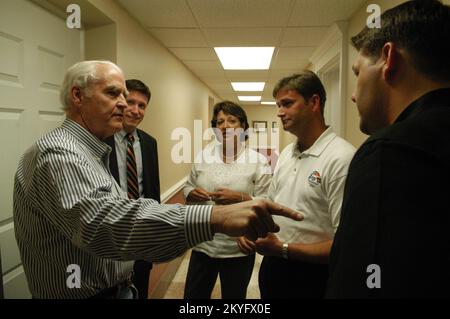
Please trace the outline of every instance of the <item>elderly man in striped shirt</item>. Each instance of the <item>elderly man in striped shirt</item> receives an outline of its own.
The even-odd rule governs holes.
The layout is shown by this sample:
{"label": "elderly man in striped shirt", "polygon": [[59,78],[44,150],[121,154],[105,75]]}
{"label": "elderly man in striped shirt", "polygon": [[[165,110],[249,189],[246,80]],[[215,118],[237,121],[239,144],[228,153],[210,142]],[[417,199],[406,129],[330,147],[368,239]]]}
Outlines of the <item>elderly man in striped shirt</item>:
{"label": "elderly man in striped shirt", "polygon": [[251,201],[225,206],[198,206],[162,205],[151,199],[128,199],[109,172],[107,161],[111,148],[102,141],[121,129],[127,94],[123,72],[115,64],[105,61],[86,61],[75,64],[67,71],[61,91],[61,98],[67,117],[61,126],[38,140],[21,158],[15,178],[14,195],[14,221],[16,237],[30,290],[34,298],[132,298],[129,281],[133,260],[144,259],[160,262],[171,260],[198,243],[212,239],[215,232],[236,236],[244,235],[251,239],[266,236],[268,232],[279,231],[270,214],[282,215],[298,220],[302,219],[301,215],[289,209],[268,201]]}

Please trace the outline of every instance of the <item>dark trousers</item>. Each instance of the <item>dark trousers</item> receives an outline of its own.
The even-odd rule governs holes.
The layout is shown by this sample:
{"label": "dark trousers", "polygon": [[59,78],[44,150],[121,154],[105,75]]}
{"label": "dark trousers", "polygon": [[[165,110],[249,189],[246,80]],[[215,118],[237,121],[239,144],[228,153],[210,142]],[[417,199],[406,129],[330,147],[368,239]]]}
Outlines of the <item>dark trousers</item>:
{"label": "dark trousers", "polygon": [[185,299],[210,299],[218,274],[220,277],[222,299],[246,299],[247,289],[252,273],[255,259],[255,254],[247,256],[231,258],[212,258],[205,254],[200,252],[192,251],[185,287],[184,296]]}
{"label": "dark trousers", "polygon": [[313,264],[295,260],[288,260],[281,258],[267,256],[263,258],[259,273],[259,286],[262,299],[286,299],[309,298],[318,299],[324,297],[328,276],[328,265]]}
{"label": "dark trousers", "polygon": [[136,288],[138,292],[138,299],[148,299],[148,294],[149,282],[150,272],[152,268],[152,263],[147,261],[141,260],[136,260],[133,266],[134,277],[133,275],[133,283]]}

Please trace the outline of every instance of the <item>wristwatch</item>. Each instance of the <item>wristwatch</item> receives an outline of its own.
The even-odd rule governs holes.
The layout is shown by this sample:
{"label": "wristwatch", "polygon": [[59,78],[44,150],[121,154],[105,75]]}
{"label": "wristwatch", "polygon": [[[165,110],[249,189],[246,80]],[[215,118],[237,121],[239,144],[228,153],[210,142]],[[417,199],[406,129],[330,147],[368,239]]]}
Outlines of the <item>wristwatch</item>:
{"label": "wristwatch", "polygon": [[283,243],[282,248],[282,256],[284,259],[288,259],[288,243]]}

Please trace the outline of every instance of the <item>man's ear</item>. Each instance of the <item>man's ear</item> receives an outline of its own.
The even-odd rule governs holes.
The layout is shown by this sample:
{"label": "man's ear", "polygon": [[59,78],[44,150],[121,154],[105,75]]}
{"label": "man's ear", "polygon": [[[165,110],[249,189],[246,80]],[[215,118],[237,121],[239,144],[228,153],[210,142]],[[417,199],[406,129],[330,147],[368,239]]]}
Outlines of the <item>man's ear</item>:
{"label": "man's ear", "polygon": [[399,57],[399,53],[396,45],[392,42],[388,42],[384,44],[381,53],[381,59],[384,63],[382,73],[384,80],[388,82],[392,82],[395,76],[398,69]]}
{"label": "man's ear", "polygon": [[78,106],[81,105],[83,98],[83,94],[80,88],[78,87],[72,87],[71,92],[71,99],[74,105]]}
{"label": "man's ear", "polygon": [[313,94],[310,98],[308,102],[310,103],[314,112],[319,111],[319,112],[321,111],[320,106],[321,100],[319,95],[315,94]]}

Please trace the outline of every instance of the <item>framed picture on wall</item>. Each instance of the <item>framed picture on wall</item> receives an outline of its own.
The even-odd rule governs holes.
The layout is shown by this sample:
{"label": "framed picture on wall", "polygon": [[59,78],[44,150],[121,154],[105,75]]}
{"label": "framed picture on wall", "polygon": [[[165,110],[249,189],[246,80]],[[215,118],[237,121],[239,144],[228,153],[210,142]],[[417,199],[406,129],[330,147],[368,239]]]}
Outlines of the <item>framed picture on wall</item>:
{"label": "framed picture on wall", "polygon": [[276,132],[278,128],[278,122],[274,121],[272,123],[272,132]]}
{"label": "framed picture on wall", "polygon": [[261,132],[265,132],[267,128],[267,121],[254,121],[252,122],[254,131],[258,133]]}

